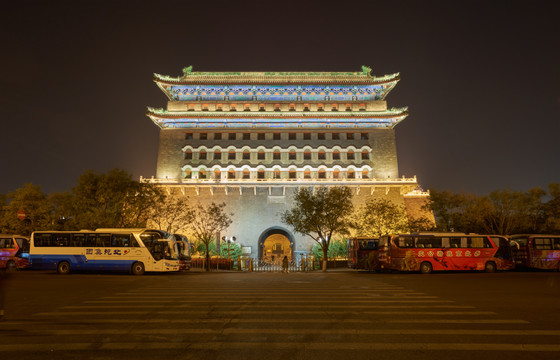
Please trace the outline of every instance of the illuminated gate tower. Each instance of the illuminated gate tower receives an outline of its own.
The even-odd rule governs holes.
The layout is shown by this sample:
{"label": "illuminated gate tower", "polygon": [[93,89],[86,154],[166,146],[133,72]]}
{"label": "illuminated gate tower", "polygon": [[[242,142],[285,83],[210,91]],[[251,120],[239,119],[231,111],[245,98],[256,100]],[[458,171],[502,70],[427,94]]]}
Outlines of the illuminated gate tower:
{"label": "illuminated gate tower", "polygon": [[176,196],[189,196],[192,201],[227,203],[227,210],[234,213],[233,223],[225,235],[234,236],[254,258],[290,257],[310,250],[313,240],[295,233],[280,221],[280,213],[290,207],[294,189],[304,186],[349,186],[354,192],[354,203],[358,206],[371,197],[386,198],[406,206],[409,216],[417,216],[428,195],[418,190],[416,178],[399,178],[398,171],[394,127],[407,116],[407,108],[387,108],[386,97],[399,81],[399,73],[380,77],[371,76],[371,68],[363,66],[361,72],[192,72],[192,67],[185,68],[181,77],[173,77],[155,74],[153,79],[169,99],[166,109],[148,108],[147,114],[160,129],[157,177],[141,181],[156,182]]}

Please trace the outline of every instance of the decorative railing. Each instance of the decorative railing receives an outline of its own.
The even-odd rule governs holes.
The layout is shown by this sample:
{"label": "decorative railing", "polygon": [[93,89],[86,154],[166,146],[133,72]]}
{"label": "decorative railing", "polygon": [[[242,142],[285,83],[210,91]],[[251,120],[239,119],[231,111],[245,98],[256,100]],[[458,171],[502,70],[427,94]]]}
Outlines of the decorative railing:
{"label": "decorative railing", "polygon": [[416,176],[409,178],[404,177],[398,178],[377,178],[367,179],[363,178],[349,179],[335,179],[329,178],[325,179],[313,178],[283,179],[179,179],[157,178],[153,177],[149,178],[145,178],[141,176],[140,183],[148,183],[166,185],[180,184],[189,185],[266,185],[285,185],[320,184],[331,185],[333,184],[342,185],[346,184],[351,185],[370,184],[368,185],[381,184],[414,184],[418,182]]}

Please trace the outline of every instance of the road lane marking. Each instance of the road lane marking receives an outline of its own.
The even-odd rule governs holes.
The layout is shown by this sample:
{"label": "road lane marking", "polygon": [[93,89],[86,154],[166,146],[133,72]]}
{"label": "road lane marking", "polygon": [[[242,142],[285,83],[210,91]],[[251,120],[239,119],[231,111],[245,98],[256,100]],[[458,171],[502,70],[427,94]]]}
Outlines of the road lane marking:
{"label": "road lane marking", "polygon": [[441,336],[448,335],[454,336],[459,335],[482,336],[560,336],[560,330],[455,330],[451,329],[447,330],[419,329],[315,329],[311,328],[283,329],[240,329],[236,328],[218,329],[202,329],[198,328],[186,329],[182,328],[180,329],[107,329],[97,330],[83,329],[61,330],[30,330],[29,332],[35,335],[39,334],[44,335],[60,336],[77,335],[75,336],[100,334],[107,335],[190,335],[194,334],[217,335],[234,335],[241,334],[248,335],[252,334],[275,335],[300,335],[304,334],[325,335],[437,335]]}

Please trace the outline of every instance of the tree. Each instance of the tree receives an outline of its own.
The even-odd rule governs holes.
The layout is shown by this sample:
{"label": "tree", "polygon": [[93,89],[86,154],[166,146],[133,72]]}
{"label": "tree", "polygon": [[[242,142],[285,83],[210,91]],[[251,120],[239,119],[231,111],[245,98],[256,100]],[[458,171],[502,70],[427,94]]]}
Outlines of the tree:
{"label": "tree", "polygon": [[114,169],[105,174],[97,174],[91,171],[87,171],[78,178],[78,185],[70,191],[73,197],[72,214],[70,223],[72,227],[80,229],[94,229],[100,227],[141,227],[145,226],[152,209],[163,199],[163,192],[153,184],[141,183],[132,179],[131,175],[122,170]]}
{"label": "tree", "polygon": [[164,230],[171,233],[177,233],[184,232],[189,219],[190,202],[188,197],[182,196],[167,195],[163,197],[163,200],[157,203],[152,210],[149,223],[153,226],[161,230]]}
{"label": "tree", "polygon": [[[48,230],[52,229],[53,209],[51,204],[48,199],[39,186],[29,183],[11,193],[7,197],[8,204],[4,207],[5,211],[2,232],[12,233],[24,235],[30,235],[33,231],[40,230]],[[18,218],[17,214],[20,209],[25,213],[26,218],[22,220]]]}
{"label": "tree", "polygon": [[204,248],[206,260],[207,271],[209,271],[210,263],[210,253],[209,248],[210,244],[215,238],[215,234],[216,234],[225,230],[230,226],[232,222],[231,218],[233,214],[228,215],[225,211],[226,203],[217,204],[213,202],[209,205],[203,205],[199,203],[187,212],[188,225],[195,240],[204,245]]}
{"label": "tree", "polygon": [[291,209],[284,212],[281,217],[283,222],[293,228],[295,232],[311,237],[321,248],[323,253],[323,271],[326,271],[329,246],[335,233],[343,235],[348,234],[348,230],[351,224],[350,218],[353,211],[353,206],[351,200],[353,195],[350,189],[346,187],[327,187],[321,186],[313,188],[299,188],[294,194],[294,203]]}
{"label": "tree", "polygon": [[555,233],[560,233],[560,183],[551,183],[548,188],[551,199],[543,205],[544,214],[545,218],[544,231],[542,232]]}
{"label": "tree", "polygon": [[[347,244],[348,239],[344,237],[339,236],[333,239],[329,247],[328,254],[328,258],[334,258],[347,257],[348,253],[348,242]],[[314,244],[311,251],[314,256],[318,259],[323,260],[323,253],[322,249],[318,244]]]}
{"label": "tree", "polygon": [[381,199],[370,199],[360,208],[354,226],[357,230],[360,236],[381,237],[379,236],[399,233],[404,233],[409,231],[408,217],[404,206],[395,204],[389,200]]}

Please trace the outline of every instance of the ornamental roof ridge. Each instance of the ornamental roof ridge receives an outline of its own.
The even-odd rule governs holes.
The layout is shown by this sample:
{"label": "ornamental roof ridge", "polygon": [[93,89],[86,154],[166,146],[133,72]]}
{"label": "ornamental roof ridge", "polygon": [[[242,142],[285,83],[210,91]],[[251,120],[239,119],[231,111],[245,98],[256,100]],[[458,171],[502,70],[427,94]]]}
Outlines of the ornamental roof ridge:
{"label": "ornamental roof ridge", "polygon": [[398,108],[393,108],[382,111],[359,111],[321,112],[314,111],[298,112],[291,111],[283,112],[240,111],[231,112],[223,111],[170,111],[164,108],[147,107],[148,115],[165,116],[205,117],[237,117],[239,118],[251,116],[264,117],[311,117],[315,116],[340,118],[349,117],[357,115],[360,117],[373,116],[401,115],[408,112],[408,106]]}
{"label": "ornamental roof ridge", "polygon": [[351,82],[355,81],[382,82],[400,79],[400,73],[389,74],[378,77],[371,75],[371,68],[362,65],[362,72],[192,72],[192,65],[183,69],[183,75],[175,77],[154,73],[154,81],[159,81],[175,83],[206,82],[230,82],[234,81],[253,82],[280,82],[284,81],[289,82],[310,82],[319,81],[323,82],[334,81],[340,81]]}

